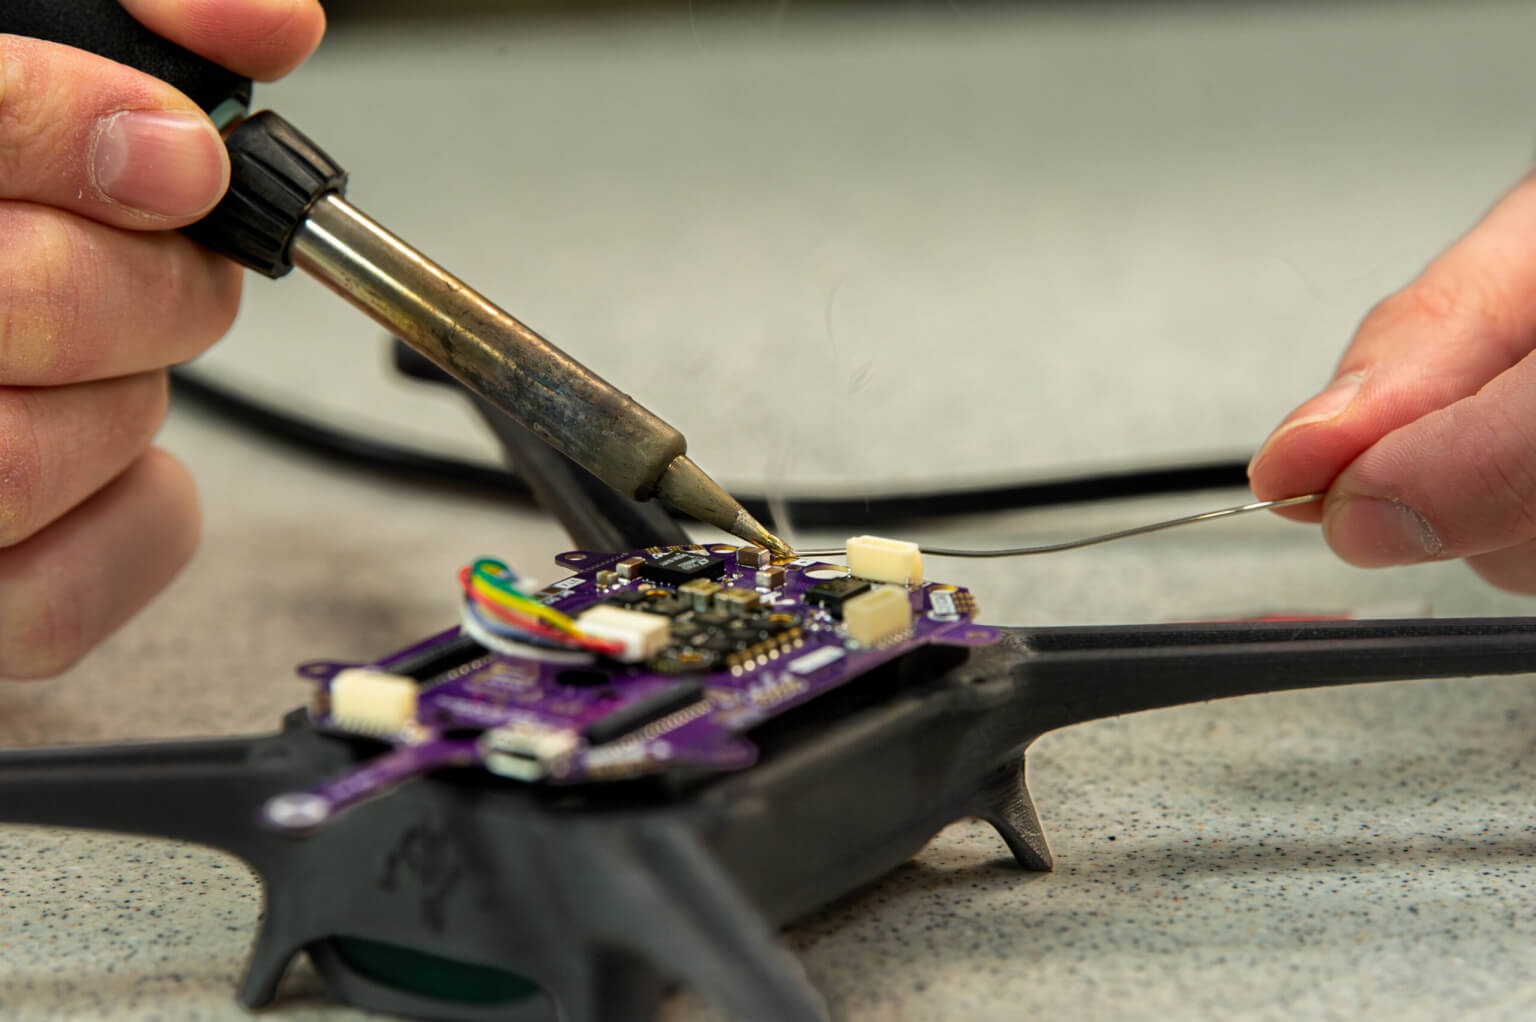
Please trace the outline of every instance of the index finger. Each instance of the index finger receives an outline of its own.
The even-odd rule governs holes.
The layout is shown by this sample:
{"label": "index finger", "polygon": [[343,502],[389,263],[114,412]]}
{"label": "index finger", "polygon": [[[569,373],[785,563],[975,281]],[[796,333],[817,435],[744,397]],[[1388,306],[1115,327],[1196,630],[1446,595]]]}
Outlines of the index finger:
{"label": "index finger", "polygon": [[159,35],[230,70],[263,81],[276,80],[291,71],[314,51],[324,33],[326,22],[319,0],[118,0],[137,20]]}
{"label": "index finger", "polygon": [[[1536,174],[1524,179],[1469,232],[1426,269],[1412,284],[1376,307],[1360,326],[1329,387],[1294,411],[1265,443],[1249,468],[1255,494],[1264,499],[1327,490],[1347,467],[1389,433],[1473,395],[1536,348],[1536,232]],[[1312,505],[1286,510],[1287,517],[1316,521],[1321,510]]]}

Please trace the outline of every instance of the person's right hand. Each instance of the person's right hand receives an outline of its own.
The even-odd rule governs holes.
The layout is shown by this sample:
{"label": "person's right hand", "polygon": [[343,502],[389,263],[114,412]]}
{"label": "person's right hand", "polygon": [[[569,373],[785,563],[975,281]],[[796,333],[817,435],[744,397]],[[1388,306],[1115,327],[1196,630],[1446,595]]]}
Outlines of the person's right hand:
{"label": "person's right hand", "polygon": [[[199,218],[217,203],[227,184],[230,167],[222,141],[208,118],[176,89],[126,67],[74,49],[0,34],[0,677],[38,677],[59,673],[146,603],[183,565],[198,541],[199,513],[191,478],[178,461],[150,445],[168,402],[165,367],[193,357],[227,331],[238,305],[242,270],[172,231]],[[121,0],[136,18],[159,34],[238,73],[269,81],[292,69],[314,49],[325,27],[318,0]]]}

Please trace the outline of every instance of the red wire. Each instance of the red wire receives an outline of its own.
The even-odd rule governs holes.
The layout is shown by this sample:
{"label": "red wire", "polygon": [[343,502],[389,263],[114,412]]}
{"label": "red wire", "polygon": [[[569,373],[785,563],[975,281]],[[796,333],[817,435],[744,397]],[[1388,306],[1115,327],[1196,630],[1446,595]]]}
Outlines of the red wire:
{"label": "red wire", "polygon": [[538,637],[547,639],[568,647],[573,646],[595,652],[610,654],[621,652],[623,644],[616,641],[595,639],[582,636],[573,636],[533,617],[521,615],[492,601],[481,598],[471,585],[471,569],[467,566],[460,570],[459,579],[465,595],[476,607],[505,623]]}

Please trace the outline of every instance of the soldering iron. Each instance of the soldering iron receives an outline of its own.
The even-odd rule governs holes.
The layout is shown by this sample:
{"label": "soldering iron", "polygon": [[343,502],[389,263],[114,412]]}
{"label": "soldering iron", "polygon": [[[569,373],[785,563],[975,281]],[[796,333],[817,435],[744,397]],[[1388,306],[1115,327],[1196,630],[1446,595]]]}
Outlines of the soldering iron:
{"label": "soldering iron", "polygon": [[185,231],[205,246],[275,280],[298,266],[608,485],[637,500],[656,498],[710,525],[783,555],[790,550],[688,457],[683,434],[387,230],[343,198],[348,173],[313,142],[272,110],[249,115],[252,83],[151,33],[113,0],[7,0],[0,12],[0,31],[70,45],[136,68],[174,85],[205,110],[224,134],[231,164],[230,190],[215,209]]}

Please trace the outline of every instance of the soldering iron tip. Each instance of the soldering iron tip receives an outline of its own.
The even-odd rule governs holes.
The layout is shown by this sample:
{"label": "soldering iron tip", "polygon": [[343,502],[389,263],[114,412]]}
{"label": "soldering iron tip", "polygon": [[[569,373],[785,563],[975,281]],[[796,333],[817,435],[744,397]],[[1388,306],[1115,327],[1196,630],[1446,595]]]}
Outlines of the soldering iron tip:
{"label": "soldering iron tip", "polygon": [[784,541],[769,531],[743,508],[737,514],[730,533],[766,549],[777,556],[791,557],[794,552]]}
{"label": "soldering iron tip", "polygon": [[766,529],[728,493],[685,455],[674,458],[658,483],[657,494],[664,502],[698,519],[781,556],[790,556],[793,552],[789,546]]}

